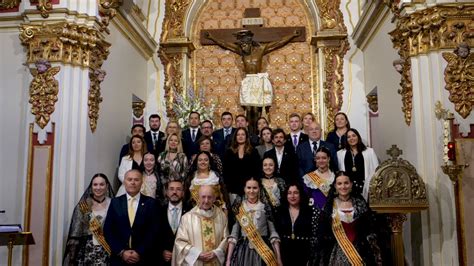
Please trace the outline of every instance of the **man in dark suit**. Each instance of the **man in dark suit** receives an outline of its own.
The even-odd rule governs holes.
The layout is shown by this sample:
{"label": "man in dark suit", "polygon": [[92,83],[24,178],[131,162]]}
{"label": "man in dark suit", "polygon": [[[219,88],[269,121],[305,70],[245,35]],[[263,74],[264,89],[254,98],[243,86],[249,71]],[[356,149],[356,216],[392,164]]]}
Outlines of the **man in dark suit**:
{"label": "man in dark suit", "polygon": [[214,145],[213,150],[222,160],[224,156],[226,149],[229,148],[231,142],[232,136],[235,132],[235,128],[232,127],[233,117],[231,113],[226,111],[221,114],[221,120],[222,128],[213,132],[212,137],[213,135],[213,141]]}
{"label": "man in dark suit", "polygon": [[[146,130],[144,126],[141,124],[136,124],[132,126],[131,131],[131,136],[138,135],[142,137],[143,139]],[[129,143],[127,143],[123,145],[120,152],[119,164],[120,164],[122,157],[126,156],[129,152]]]}
{"label": "man in dark suit", "polygon": [[161,255],[160,262],[161,265],[171,265],[172,253],[177,231],[182,216],[191,209],[188,205],[183,202],[184,190],[182,181],[175,180],[177,181],[171,181],[165,184],[166,192],[168,203],[162,206],[159,212],[158,216],[160,231],[160,251]]}
{"label": "man in dark suit", "polygon": [[313,121],[308,128],[308,134],[309,140],[303,142],[298,145],[296,153],[299,163],[299,176],[300,178],[307,173],[316,169],[314,157],[315,153],[319,147],[323,146],[329,149],[331,153],[330,164],[330,168],[334,171],[338,169],[336,151],[334,146],[330,143],[321,140],[321,125]]}
{"label": "man in dark suit", "polygon": [[200,114],[197,112],[192,112],[189,114],[188,121],[188,128],[182,131],[182,143],[184,152],[189,160],[191,159],[192,155],[197,154],[199,150],[199,146],[197,141],[202,134],[201,133],[199,129],[200,121]]}
{"label": "man in dark suit", "polygon": [[286,140],[285,137],[285,133],[282,128],[278,128],[273,131],[272,136],[272,141],[274,145],[274,148],[270,150],[265,152],[264,158],[272,157],[276,165],[275,164],[276,175],[284,179],[287,184],[288,184],[292,181],[297,179],[297,173],[298,167],[296,155],[292,147],[288,148],[285,145]]}
{"label": "man in dark suit", "polygon": [[157,114],[153,114],[149,116],[149,122],[150,130],[145,133],[144,138],[146,142],[147,146],[147,150],[152,153],[155,154],[155,158],[157,158],[160,153],[165,149],[165,133],[159,130],[161,125],[161,117]]}
{"label": "man in dark suit", "polygon": [[255,148],[256,146],[260,145],[260,140],[259,136],[250,131],[250,130],[248,127],[248,122],[247,117],[241,114],[239,115],[237,115],[235,120],[236,126],[236,128],[242,127],[247,129],[249,135],[249,139],[252,146],[253,147]]}
{"label": "man in dark suit", "polygon": [[154,199],[141,194],[140,191],[142,184],[142,174],[139,170],[133,169],[125,173],[124,183],[126,194],[111,200],[104,226],[104,232],[105,238],[111,249],[111,265],[125,265],[129,264],[140,265],[148,265],[154,261],[153,251],[156,247],[154,242],[157,236],[157,222],[156,217],[157,207]]}
{"label": "man in dark suit", "polygon": [[289,123],[290,133],[286,135],[286,142],[285,146],[289,149],[292,148],[296,152],[297,147],[299,144],[304,142],[308,140],[308,135],[307,135],[301,131],[301,119],[300,115],[296,113],[293,113],[289,115]]}

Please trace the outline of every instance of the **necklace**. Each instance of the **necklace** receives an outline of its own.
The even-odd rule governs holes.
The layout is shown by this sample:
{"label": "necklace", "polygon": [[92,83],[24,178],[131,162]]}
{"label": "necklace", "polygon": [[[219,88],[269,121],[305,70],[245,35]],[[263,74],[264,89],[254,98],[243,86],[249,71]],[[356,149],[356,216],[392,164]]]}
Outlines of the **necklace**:
{"label": "necklace", "polygon": [[99,203],[99,204],[104,202],[106,198],[105,196],[102,200],[97,200],[93,195],[92,198],[95,202]]}
{"label": "necklace", "polygon": [[291,222],[292,222],[291,225],[292,229],[291,227],[292,232],[291,235],[291,239],[295,239],[294,229],[294,225],[299,215],[299,209],[293,209],[294,213],[293,215],[292,213],[292,209],[290,208],[289,210]]}
{"label": "necklace", "polygon": [[351,199],[351,197],[349,197],[345,200],[339,197],[337,198],[342,202],[349,202]]}
{"label": "necklace", "polygon": [[356,172],[357,170],[355,163],[355,156],[358,154],[354,154],[351,149],[352,162],[353,166],[352,167],[352,172]]}

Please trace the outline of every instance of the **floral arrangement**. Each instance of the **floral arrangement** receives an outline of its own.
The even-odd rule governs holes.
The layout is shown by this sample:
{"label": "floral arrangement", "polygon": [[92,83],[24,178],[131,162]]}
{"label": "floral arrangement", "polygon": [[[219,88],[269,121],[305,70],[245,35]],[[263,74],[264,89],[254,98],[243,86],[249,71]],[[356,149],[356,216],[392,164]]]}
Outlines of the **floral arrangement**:
{"label": "floral arrangement", "polygon": [[178,93],[174,88],[174,94],[175,100],[173,106],[179,125],[183,128],[187,127],[189,114],[194,111],[200,113],[201,121],[206,120],[212,120],[216,104],[212,101],[209,107],[204,105],[205,100],[204,93],[204,89],[200,88],[196,93],[193,87],[188,87],[184,94]]}

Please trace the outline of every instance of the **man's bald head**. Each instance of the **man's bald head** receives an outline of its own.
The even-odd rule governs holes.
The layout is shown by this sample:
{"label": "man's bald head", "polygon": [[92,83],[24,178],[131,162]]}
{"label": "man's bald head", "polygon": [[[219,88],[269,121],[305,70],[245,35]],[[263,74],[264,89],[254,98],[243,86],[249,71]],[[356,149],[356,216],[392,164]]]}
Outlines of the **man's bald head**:
{"label": "man's bald head", "polygon": [[321,127],[319,123],[317,122],[311,122],[307,128],[308,135],[310,140],[313,141],[317,141],[321,139]]}
{"label": "man's bald head", "polygon": [[214,188],[213,186],[205,185],[204,185],[199,188],[199,207],[204,210],[208,210],[211,209],[216,199]]}

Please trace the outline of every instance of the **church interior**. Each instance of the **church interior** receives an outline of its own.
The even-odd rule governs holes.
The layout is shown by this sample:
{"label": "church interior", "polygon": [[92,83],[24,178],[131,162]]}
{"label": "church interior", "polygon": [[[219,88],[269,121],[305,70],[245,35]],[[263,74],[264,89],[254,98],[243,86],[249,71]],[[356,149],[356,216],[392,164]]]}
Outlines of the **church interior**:
{"label": "church interior", "polygon": [[[271,127],[289,131],[289,114],[313,113],[321,127],[323,138],[334,129],[334,117],[339,111],[347,114],[351,127],[358,130],[364,143],[374,150],[380,164],[370,184],[369,203],[374,211],[387,215],[392,234],[392,262],[383,265],[474,265],[474,215],[470,210],[474,200],[474,116],[471,112],[474,104],[474,2],[465,0],[130,0],[0,0],[0,123],[0,167],[0,224],[19,224],[34,237],[35,245],[13,247],[12,265],[61,265],[71,217],[75,206],[95,173],[104,173],[117,190],[119,148],[130,140],[130,128],[135,124],[143,124],[148,130],[150,114],[160,114],[162,131],[169,120],[175,120],[182,124],[189,114],[180,107],[191,102],[202,118],[212,120],[215,129],[221,128],[221,113],[246,114],[253,126],[258,116],[266,117]],[[243,105],[245,77],[264,74],[271,96],[268,103]],[[264,46],[256,72],[245,58],[232,50],[239,37],[244,39],[250,30],[254,41]],[[7,265],[8,249],[0,238],[0,265]],[[403,178],[397,191],[389,181]]]}

